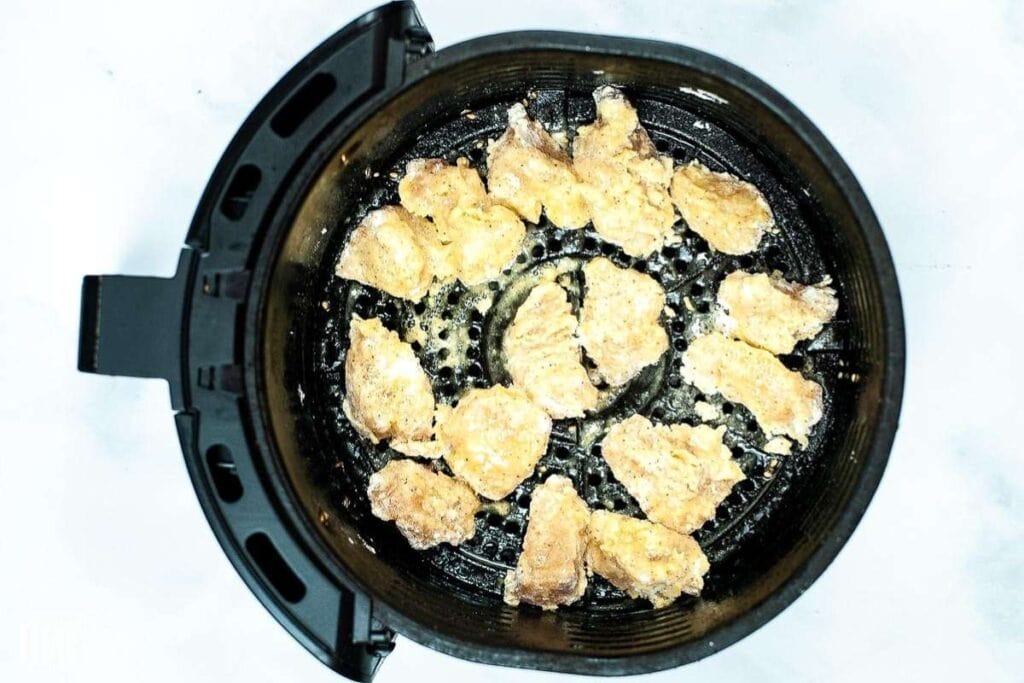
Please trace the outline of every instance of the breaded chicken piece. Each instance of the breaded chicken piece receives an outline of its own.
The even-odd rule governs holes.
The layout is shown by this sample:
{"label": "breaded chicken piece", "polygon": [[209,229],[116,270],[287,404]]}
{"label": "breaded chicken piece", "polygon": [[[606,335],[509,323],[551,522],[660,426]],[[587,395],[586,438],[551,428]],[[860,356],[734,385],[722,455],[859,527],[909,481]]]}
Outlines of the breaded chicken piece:
{"label": "breaded chicken piece", "polygon": [[587,576],[584,563],[587,544],[587,530],[590,512],[583,500],[577,494],[570,479],[555,474],[533,490],[529,512],[529,521],[521,553],[516,568],[507,573],[503,599],[509,605],[518,605],[521,601],[550,610],[575,602],[584,594],[587,584]]}
{"label": "breaded chicken piece", "polygon": [[441,159],[414,159],[407,164],[406,173],[399,183],[399,194],[402,205],[416,215],[433,218],[436,223],[444,224],[450,212],[459,206],[473,205],[487,201],[487,192],[479,173],[469,166],[468,159],[459,158],[454,166]]}
{"label": "breaded chicken piece", "polygon": [[443,443],[444,458],[455,475],[465,480],[479,494],[492,500],[504,498],[534,471],[535,466],[546,450],[552,423],[547,413],[533,403],[525,392],[519,389],[496,386],[485,389],[475,388],[464,394],[449,415],[437,424],[437,439]]}
{"label": "breaded chicken piece", "polygon": [[488,145],[488,164],[487,183],[492,198],[515,211],[524,219],[534,224],[538,223],[543,208],[552,224],[560,228],[581,228],[589,222],[589,209],[585,200],[581,183],[566,152],[539,123],[530,119],[523,104],[518,103],[508,110],[509,127],[502,136]]}
{"label": "breaded chicken piece", "polygon": [[509,372],[515,386],[526,392],[533,401],[555,419],[582,416],[586,410],[595,408],[600,394],[590,381],[581,359],[580,343],[576,337],[577,322],[564,290],[556,283],[546,282],[535,286],[518,310],[512,323],[505,331],[504,348]]}
{"label": "breaded chicken piece", "polygon": [[820,385],[787,368],[770,352],[753,347],[742,341],[731,340],[719,333],[710,333],[694,340],[683,354],[682,376],[690,383],[706,394],[720,393],[727,400],[747,406],[767,436],[786,435],[806,447],[811,429],[821,419],[823,412],[823,391]]}
{"label": "breaded chicken piece", "polygon": [[390,461],[385,467],[371,476],[367,492],[374,516],[386,521],[395,521],[398,528],[414,549],[421,550],[443,543],[457,545],[475,534],[475,514],[480,508],[480,502],[469,487],[463,482],[435,471],[424,465],[403,459]]}
{"label": "breaded chicken piece", "polygon": [[661,525],[600,509],[591,515],[590,534],[587,556],[588,571],[602,576],[634,598],[646,598],[657,608],[668,606],[683,593],[698,595],[703,587],[703,578],[710,566],[707,557],[694,539]]}
{"label": "breaded chicken piece", "polygon": [[741,469],[731,458],[730,451],[723,443],[724,425],[714,429],[706,425],[691,426],[686,424],[656,425],[643,416],[634,415],[610,428],[601,445],[601,451],[616,478],[637,501],[649,519],[681,533],[690,533],[715,516],[717,506],[728,496],[734,485],[745,478]]}
{"label": "breaded chicken piece", "polygon": [[353,232],[336,266],[336,276],[354,280],[402,299],[418,302],[427,292],[437,271],[444,272],[444,249],[439,240],[434,227],[430,222],[411,213],[402,207],[388,206],[369,213]]}
{"label": "breaded chicken piece", "polygon": [[676,170],[671,182],[671,197],[690,229],[703,237],[714,250],[733,255],[746,254],[755,250],[765,232],[773,229],[775,224],[771,210],[760,191],[753,185],[727,173],[713,172],[696,160]]}
{"label": "breaded chicken piece", "polygon": [[669,157],[659,155],[646,131],[640,124],[636,111],[620,91],[611,87],[602,87],[593,93],[597,108],[597,122],[579,128],[573,147],[574,166],[578,175],[585,182],[584,193],[589,205],[594,228],[605,239],[621,247],[626,254],[638,257],[648,256],[664,244],[679,239],[672,227],[676,219],[669,192],[673,164]]}
{"label": "breaded chicken piece", "polygon": [[525,227],[516,214],[504,206],[489,203],[466,207],[458,207],[450,214],[448,220],[455,239],[452,244],[457,276],[467,287],[496,279],[520,252],[525,235]]}
{"label": "breaded chicken piece", "polygon": [[[406,174],[399,184],[399,194],[403,206],[415,215],[432,218],[440,241],[445,248],[444,261],[450,274],[469,286],[495,279],[519,252],[525,235],[525,226],[512,210],[493,201],[487,194],[479,174],[468,165],[468,160],[460,157],[454,167],[439,159],[420,159],[409,162]],[[442,281],[446,275],[437,275]]]}
{"label": "breaded chicken piece", "polygon": [[665,301],[665,291],[651,276],[629,269],[619,268],[606,258],[598,257],[583,266],[586,289],[581,309],[578,336],[591,359],[595,362],[598,372],[609,385],[618,386],[626,383],[645,367],[656,362],[668,347],[668,336],[659,320]]}
{"label": "breaded chicken piece", "polygon": [[354,315],[350,323],[349,346],[345,361],[346,396],[343,401],[343,410],[355,429],[374,443],[387,439],[399,441],[417,441],[429,439],[431,435],[435,402],[430,382],[411,346],[401,340],[396,333],[385,328],[378,318],[364,320]]}
{"label": "breaded chicken piece", "polygon": [[798,341],[815,337],[836,314],[838,307],[836,296],[827,279],[818,285],[804,285],[786,280],[778,273],[770,275],[737,271],[729,274],[719,287],[717,298],[720,309],[716,317],[717,326],[725,334],[776,354],[790,354]]}

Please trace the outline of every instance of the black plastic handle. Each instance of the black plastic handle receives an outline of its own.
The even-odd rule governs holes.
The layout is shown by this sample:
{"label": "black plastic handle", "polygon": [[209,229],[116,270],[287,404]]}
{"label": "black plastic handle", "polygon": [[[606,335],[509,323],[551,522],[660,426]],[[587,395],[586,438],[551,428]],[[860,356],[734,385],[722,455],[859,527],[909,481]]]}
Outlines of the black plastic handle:
{"label": "black plastic handle", "polygon": [[281,517],[282,491],[275,490],[261,460],[264,443],[254,441],[248,427],[259,420],[246,393],[246,381],[256,364],[244,356],[243,343],[253,332],[245,327],[254,284],[252,267],[282,188],[296,181],[294,175],[323,132],[385,92],[401,87],[409,65],[433,53],[433,43],[412,1],[384,4],[345,26],[294,67],[259,104],[229,146],[200,201],[175,276],[168,278],[107,275],[84,277],[78,367],[83,372],[167,380],[187,466],[201,504],[224,551],[263,605],[294,637],[329,667],[351,680],[369,683],[394,644],[396,633],[379,618],[373,599],[323,568],[298,533]]}
{"label": "black plastic handle", "polygon": [[78,369],[85,372],[109,375],[166,379],[169,383],[173,408],[177,410],[184,406],[182,371],[182,338],[185,328],[186,289],[192,265],[193,252],[186,248],[181,254],[175,275],[171,278],[107,275],[90,275],[83,278],[78,361]]}

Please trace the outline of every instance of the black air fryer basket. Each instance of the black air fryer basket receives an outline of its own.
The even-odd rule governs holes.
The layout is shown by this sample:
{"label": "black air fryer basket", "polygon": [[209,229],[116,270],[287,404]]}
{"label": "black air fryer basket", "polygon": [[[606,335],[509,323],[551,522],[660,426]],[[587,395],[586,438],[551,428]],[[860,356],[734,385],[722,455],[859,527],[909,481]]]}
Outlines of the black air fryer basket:
{"label": "black air fryer basket", "polygon": [[[746,72],[707,54],[673,44],[567,33],[529,32],[483,37],[436,52],[412,2],[375,9],[335,34],[292,69],[255,109],[225,152],[200,202],[173,279],[91,275],[84,280],[79,368],[88,372],[167,379],[182,448],[200,503],[229,559],[266,608],[314,655],[346,677],[369,681],[399,633],[455,657],[502,665],[604,675],[649,672],[689,663],[734,643],[778,614],[819,576],[851,534],[880,480],[896,429],[903,383],[903,324],[898,288],[887,246],[872,210],[850,171],[817,129],[779,94]],[[540,264],[554,262],[568,271],[597,254],[648,273],[662,283],[677,317],[668,322],[673,347],[597,416],[557,423],[537,474],[512,493],[510,511],[491,509],[478,515],[476,535],[464,545],[413,552],[393,527],[369,515],[366,481],[393,453],[357,437],[340,411],[347,326],[352,314],[380,316],[394,330],[422,321],[470,340],[457,354],[418,349],[439,400],[449,402],[470,386],[487,386],[507,380],[498,351],[503,328],[526,294],[528,277]],[[720,278],[735,268],[780,272],[806,283],[831,275],[840,298],[839,316],[814,342],[805,342],[783,361],[825,387],[826,411],[807,448],[777,460],[759,448],[758,427],[744,407],[726,405],[727,443],[747,476],[696,536],[713,562],[703,595],[656,610],[595,577],[581,602],[553,613],[502,604],[500,582],[519,554],[531,492],[541,476],[556,472],[569,476],[589,506],[640,514],[635,502],[611,476],[596,444],[607,425],[635,411],[662,422],[695,421],[692,404],[702,397],[678,375],[689,320],[709,313]],[[739,258],[713,253],[695,233],[646,259],[631,259],[588,230],[562,231],[544,223],[531,231],[513,269],[497,284],[470,291],[454,282],[436,304],[415,306],[333,276],[334,263],[349,232],[369,210],[397,200],[397,179],[412,157],[466,158],[483,171],[486,140],[502,133],[510,104],[524,100],[532,116],[567,134],[594,117],[593,90],[608,83],[624,89],[661,153],[738,174],[763,190],[781,228],[753,255]],[[484,315],[473,305],[483,297],[492,305]]]}

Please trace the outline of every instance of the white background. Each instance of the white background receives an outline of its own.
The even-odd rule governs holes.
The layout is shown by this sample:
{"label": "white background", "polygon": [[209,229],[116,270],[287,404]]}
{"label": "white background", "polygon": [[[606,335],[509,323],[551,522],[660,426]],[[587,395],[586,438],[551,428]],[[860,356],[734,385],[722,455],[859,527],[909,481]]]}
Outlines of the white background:
{"label": "white background", "polygon": [[[225,560],[200,511],[181,460],[164,383],[79,375],[74,371],[80,279],[84,273],[171,274],[192,211],[221,151],[255,103],[295,61],[373,2],[240,0],[222,3],[201,0],[113,3],[4,0],[0,8],[0,280],[0,681],[338,681],[265,613]],[[902,423],[886,476],[866,517],[840,557],[804,597],[755,635],[696,665],[643,679],[716,681],[1021,680],[1024,670],[1024,534],[1022,530],[1022,271],[1024,263],[1024,4],[1012,0],[961,2],[600,2],[520,0],[508,3],[422,1],[421,12],[439,48],[481,34],[525,28],[552,28],[656,38],[688,44],[723,56],[765,78],[811,117],[851,164],[880,216],[894,254],[906,309],[909,365]],[[484,667],[441,656],[402,638],[378,680],[527,681],[567,677]]]}

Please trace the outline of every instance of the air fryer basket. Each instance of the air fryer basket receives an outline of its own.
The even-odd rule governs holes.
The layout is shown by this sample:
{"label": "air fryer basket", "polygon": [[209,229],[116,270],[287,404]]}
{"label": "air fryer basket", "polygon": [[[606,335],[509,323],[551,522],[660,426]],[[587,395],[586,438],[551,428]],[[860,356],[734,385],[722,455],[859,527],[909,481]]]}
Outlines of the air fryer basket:
{"label": "air fryer basket", "polygon": [[[87,278],[83,295],[83,370],[170,378],[188,466],[212,525],[241,574],[280,621],[328,664],[350,677],[368,679],[398,632],[456,656],[498,664],[601,674],[643,673],[694,661],[739,639],[773,617],[813,582],[851,534],[880,478],[895,429],[902,388],[902,322],[897,285],[881,230],[854,178],[820,133],[782,97],[743,71],[707,55],[674,45],[576,34],[522,33],[486,37],[433,53],[410,3],[397,3],[373,12],[332,38],[291,72],[255,111],[222,161],[196,216],[181,270],[174,280]],[[394,528],[370,516],[365,494],[368,476],[396,454],[357,437],[340,410],[350,315],[378,316],[394,330],[421,324],[434,335],[416,348],[442,402],[454,402],[466,388],[508,382],[499,351],[503,331],[542,266],[571,275],[570,295],[579,303],[582,262],[600,255],[649,273],[669,291],[671,349],[593,417],[558,422],[538,471],[511,495],[508,510],[493,505],[478,515],[475,538],[461,546],[413,552]],[[349,232],[369,210],[397,201],[397,180],[412,157],[467,158],[484,172],[486,141],[501,134],[509,105],[523,100],[534,117],[567,134],[594,117],[593,90],[604,83],[623,87],[662,154],[735,173],[762,188],[781,228],[753,255],[736,258],[712,252],[695,233],[646,259],[629,258],[590,231],[561,231],[545,223],[530,229],[520,257],[497,283],[471,288],[452,283],[437,299],[414,305],[334,277],[332,269]],[[718,402],[726,415],[727,443],[748,475],[696,536],[713,562],[703,595],[656,611],[595,577],[580,603],[551,613],[501,603],[502,578],[519,555],[532,488],[552,472],[569,476],[590,507],[642,514],[601,458],[599,442],[608,425],[635,411],[662,422],[696,422],[695,400]],[[692,320],[710,315],[719,281],[733,269],[773,270],[805,283],[831,276],[840,298],[839,315],[818,339],[801,345],[783,361],[825,387],[825,413],[807,448],[779,458],[760,450],[765,439],[744,407],[701,396],[678,375]],[[176,360],[135,359],[168,325],[124,307],[169,308],[182,326]]]}

